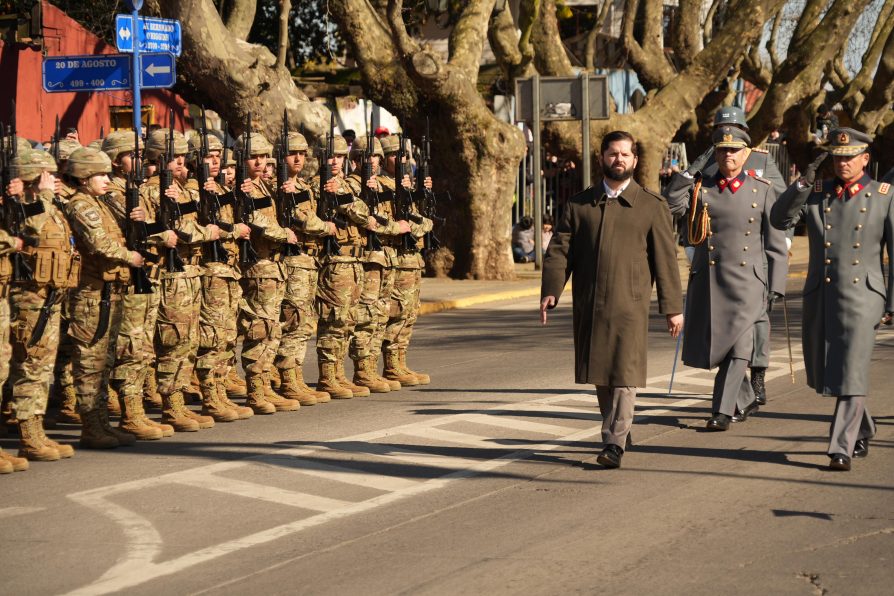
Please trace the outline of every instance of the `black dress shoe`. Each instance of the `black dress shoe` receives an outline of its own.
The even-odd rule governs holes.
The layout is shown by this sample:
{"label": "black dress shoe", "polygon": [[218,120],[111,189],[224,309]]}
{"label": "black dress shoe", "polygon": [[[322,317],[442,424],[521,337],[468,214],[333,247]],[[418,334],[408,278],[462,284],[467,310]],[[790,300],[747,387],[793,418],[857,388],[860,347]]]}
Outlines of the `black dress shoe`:
{"label": "black dress shoe", "polygon": [[725,431],[729,429],[731,417],[721,413],[716,413],[708,421],[705,428],[710,431]]}
{"label": "black dress shoe", "polygon": [[853,453],[853,458],[862,458],[868,456],[869,446],[869,439],[858,439],[855,444],[855,447]]}
{"label": "black dress shoe", "polygon": [[841,471],[850,471],[851,467],[851,459],[847,456],[843,454],[835,454],[830,456],[831,460],[829,466],[830,470]]}
{"label": "black dress shoe", "polygon": [[753,401],[741,411],[737,411],[735,415],[731,419],[733,423],[744,422],[752,414],[757,411],[758,411],[759,407],[756,400]]}
{"label": "black dress shoe", "polygon": [[624,451],[623,449],[613,444],[607,444],[597,458],[597,462],[607,468],[619,468],[621,465],[621,461]]}
{"label": "black dress shoe", "polygon": [[767,404],[765,384],[765,368],[752,368],[750,381],[755,397],[756,403],[761,406]]}

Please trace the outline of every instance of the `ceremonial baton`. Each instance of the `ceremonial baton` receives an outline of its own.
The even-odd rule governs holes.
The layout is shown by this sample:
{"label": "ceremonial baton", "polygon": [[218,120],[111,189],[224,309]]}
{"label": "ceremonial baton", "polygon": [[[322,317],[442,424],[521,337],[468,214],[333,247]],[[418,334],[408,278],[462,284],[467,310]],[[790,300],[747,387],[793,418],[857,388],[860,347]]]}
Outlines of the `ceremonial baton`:
{"label": "ceremonial baton", "polygon": [[787,309],[787,302],[785,296],[782,297],[785,327],[789,359],[790,372],[790,376],[793,384],[795,384],[795,377],[793,365],[793,359],[791,341]]}

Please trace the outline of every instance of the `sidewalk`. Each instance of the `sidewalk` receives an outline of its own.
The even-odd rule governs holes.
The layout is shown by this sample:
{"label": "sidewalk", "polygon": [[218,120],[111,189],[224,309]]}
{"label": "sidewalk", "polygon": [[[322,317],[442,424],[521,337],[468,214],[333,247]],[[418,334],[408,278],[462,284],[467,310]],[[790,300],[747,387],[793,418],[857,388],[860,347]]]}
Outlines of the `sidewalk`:
{"label": "sidewalk", "polygon": [[[419,314],[429,314],[449,310],[469,307],[502,300],[539,298],[540,288],[540,272],[534,269],[534,263],[516,263],[515,268],[518,279],[514,281],[496,281],[456,280],[448,278],[423,278],[421,294],[422,302]],[[792,243],[789,278],[804,278],[806,274],[808,255],[808,240],[806,236],[796,236]],[[678,248],[678,264],[684,291],[689,276],[689,266],[682,248]]]}

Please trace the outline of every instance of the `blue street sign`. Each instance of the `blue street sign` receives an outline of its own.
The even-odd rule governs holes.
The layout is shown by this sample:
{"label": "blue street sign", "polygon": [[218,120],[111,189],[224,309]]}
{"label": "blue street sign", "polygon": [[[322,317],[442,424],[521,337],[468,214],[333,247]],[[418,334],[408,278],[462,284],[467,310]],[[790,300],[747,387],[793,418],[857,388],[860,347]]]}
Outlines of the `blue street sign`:
{"label": "blue street sign", "polygon": [[[140,17],[139,46],[140,53],[147,52],[164,52],[180,56],[182,49],[182,39],[180,22],[175,20],[145,17]],[[132,14],[117,14],[115,26],[117,49],[121,52],[133,52],[134,35]]]}
{"label": "blue street sign", "polygon": [[[123,54],[66,56],[44,58],[42,67],[43,75],[43,89],[48,92],[84,92],[126,90],[132,90],[132,56]],[[175,57],[171,54],[143,54],[141,58],[141,77],[140,87],[145,88],[168,88],[173,86],[176,81]]]}

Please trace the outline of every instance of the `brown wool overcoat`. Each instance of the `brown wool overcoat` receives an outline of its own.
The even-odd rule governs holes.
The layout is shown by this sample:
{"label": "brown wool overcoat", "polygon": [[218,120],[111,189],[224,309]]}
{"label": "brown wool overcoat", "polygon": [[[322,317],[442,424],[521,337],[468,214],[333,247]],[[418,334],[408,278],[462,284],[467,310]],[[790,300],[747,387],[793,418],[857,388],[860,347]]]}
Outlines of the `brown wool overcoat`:
{"label": "brown wool overcoat", "polygon": [[566,205],[544,259],[541,296],[556,296],[557,302],[568,279],[572,279],[573,315],[576,382],[610,386],[646,386],[647,337],[652,284],[657,283],[659,313],[665,314],[682,313],[682,296],[671,217],[666,203],[660,196],[631,182],[618,199],[601,205],[603,186],[601,182],[572,197]]}

